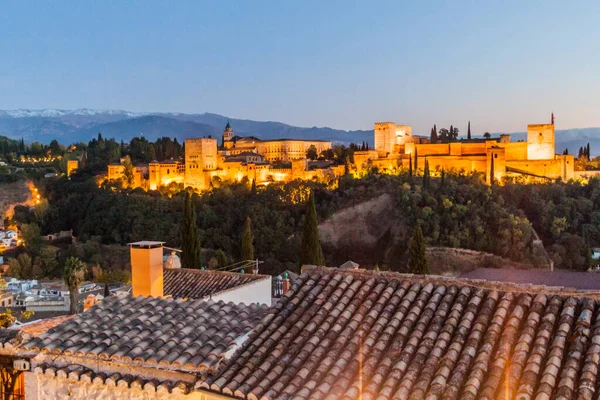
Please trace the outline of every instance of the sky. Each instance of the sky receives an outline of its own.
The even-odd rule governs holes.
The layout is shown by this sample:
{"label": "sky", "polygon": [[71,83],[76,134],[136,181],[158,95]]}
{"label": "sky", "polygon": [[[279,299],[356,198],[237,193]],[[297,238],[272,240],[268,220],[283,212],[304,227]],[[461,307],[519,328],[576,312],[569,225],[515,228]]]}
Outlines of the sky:
{"label": "sky", "polygon": [[235,118],[279,121],[298,126],[326,126],[342,129],[372,129],[374,121],[392,121],[413,126],[413,134],[427,134],[434,123],[439,127],[452,124],[464,132],[470,119],[473,132],[504,132],[525,131],[528,123],[549,123],[551,111],[555,112],[557,129],[600,126],[600,1],[464,1],[352,1],[348,0],[256,1],[75,1],[3,1],[0,16],[0,109],[92,108],[195,113],[212,112]]}

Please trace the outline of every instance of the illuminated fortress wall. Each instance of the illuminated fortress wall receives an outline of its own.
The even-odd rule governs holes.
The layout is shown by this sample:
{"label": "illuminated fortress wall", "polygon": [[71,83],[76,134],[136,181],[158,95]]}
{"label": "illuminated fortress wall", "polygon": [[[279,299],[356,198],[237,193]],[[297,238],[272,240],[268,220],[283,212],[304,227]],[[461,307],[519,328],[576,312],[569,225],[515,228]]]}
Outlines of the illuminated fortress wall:
{"label": "illuminated fortress wall", "polygon": [[392,171],[400,167],[408,168],[411,157],[417,156],[417,168],[423,170],[426,158],[432,171],[444,169],[470,172],[474,171],[484,173],[488,181],[491,173],[491,159],[494,158],[494,177],[499,180],[506,175],[522,175],[536,177],[572,179],[574,175],[574,156],[555,154],[554,124],[542,124],[528,125],[527,141],[511,142],[509,134],[503,134],[499,138],[467,140],[444,143],[429,143],[429,138],[413,136],[410,127],[389,122],[374,123],[375,151],[359,151],[354,154],[355,164],[358,170],[369,167],[375,167]]}

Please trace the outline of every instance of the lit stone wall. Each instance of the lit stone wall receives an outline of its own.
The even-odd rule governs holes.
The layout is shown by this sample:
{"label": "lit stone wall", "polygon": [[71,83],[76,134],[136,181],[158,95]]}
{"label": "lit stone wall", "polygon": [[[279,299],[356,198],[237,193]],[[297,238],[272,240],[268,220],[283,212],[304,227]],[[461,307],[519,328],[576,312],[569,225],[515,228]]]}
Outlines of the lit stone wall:
{"label": "lit stone wall", "polygon": [[555,155],[554,159],[546,160],[533,160],[515,161],[507,160],[506,167],[513,172],[519,172],[542,177],[555,178],[561,178],[565,180],[573,179],[575,177],[574,168],[574,155]]}
{"label": "lit stone wall", "polygon": [[528,125],[527,132],[527,140],[528,146],[527,151],[528,155],[526,159],[533,160],[552,159],[555,154],[555,145],[554,140],[555,136],[553,124],[536,124],[534,125]]}
{"label": "lit stone wall", "polygon": [[155,190],[159,187],[168,185],[173,182],[178,183],[183,183],[185,171],[185,164],[174,162],[163,162],[159,163],[149,163],[149,186],[150,190]]}
{"label": "lit stone wall", "polygon": [[396,150],[408,143],[413,143],[418,140],[412,137],[412,127],[407,125],[400,125],[390,122],[381,122],[379,123],[375,123],[374,130],[374,148],[380,155],[384,157],[389,154],[395,153]]}
{"label": "lit stone wall", "polygon": [[[115,180],[124,179],[124,166],[120,164],[116,165],[109,165],[108,167],[107,180]],[[133,170],[134,178],[132,187],[138,187],[142,186],[143,178],[143,173],[140,168],[134,166]]]}
{"label": "lit stone wall", "polygon": [[213,138],[201,138],[197,139],[185,139],[185,173],[184,186],[191,186],[203,190],[209,187],[209,183],[207,181],[205,171],[215,170],[218,166],[217,147],[217,140]]}
{"label": "lit stone wall", "polygon": [[71,175],[79,166],[79,161],[75,159],[76,160],[68,160],[67,163],[67,176],[71,176]]}

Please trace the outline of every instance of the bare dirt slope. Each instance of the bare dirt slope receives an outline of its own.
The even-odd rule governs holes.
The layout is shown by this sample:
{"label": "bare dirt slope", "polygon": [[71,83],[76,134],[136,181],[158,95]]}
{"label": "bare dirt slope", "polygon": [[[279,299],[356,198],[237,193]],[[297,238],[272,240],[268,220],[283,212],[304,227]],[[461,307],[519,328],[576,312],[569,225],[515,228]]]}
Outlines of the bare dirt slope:
{"label": "bare dirt slope", "polygon": [[[406,244],[413,230],[413,226],[407,226],[395,213],[395,201],[393,195],[385,193],[374,198],[337,212],[319,225],[320,237],[330,265],[337,266],[349,260],[357,262],[363,267],[370,268],[377,266],[390,269],[403,271],[407,262],[406,254],[397,252],[399,248],[407,248],[399,244]],[[453,276],[482,267],[493,268],[535,268],[531,265],[518,263],[492,254],[463,249],[441,248],[428,248],[427,255],[431,273],[449,275]]]}

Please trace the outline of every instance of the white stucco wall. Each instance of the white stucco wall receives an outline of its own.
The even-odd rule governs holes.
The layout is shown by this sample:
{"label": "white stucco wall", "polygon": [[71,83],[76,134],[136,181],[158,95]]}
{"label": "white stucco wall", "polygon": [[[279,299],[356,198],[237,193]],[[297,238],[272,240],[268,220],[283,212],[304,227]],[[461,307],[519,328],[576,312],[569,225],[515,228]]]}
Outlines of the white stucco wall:
{"label": "white stucco wall", "polygon": [[257,303],[262,304],[271,305],[272,278],[269,275],[267,278],[259,280],[213,296],[210,298],[216,301],[222,300],[226,302],[242,303],[247,304]]}
{"label": "white stucco wall", "polygon": [[167,393],[159,393],[138,389],[133,389],[111,386],[103,384],[86,383],[68,379],[39,375],[32,372],[25,372],[25,394],[26,400],[42,400],[55,399],[84,400],[94,400],[98,399],[107,400],[210,400],[223,400],[229,398],[208,392],[194,391],[187,395]]}

